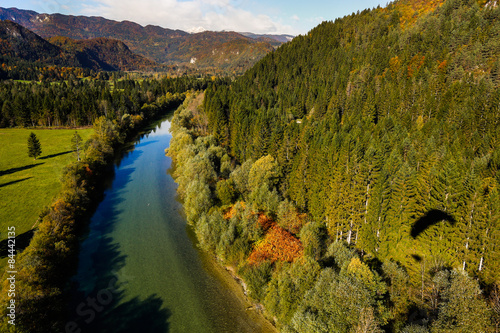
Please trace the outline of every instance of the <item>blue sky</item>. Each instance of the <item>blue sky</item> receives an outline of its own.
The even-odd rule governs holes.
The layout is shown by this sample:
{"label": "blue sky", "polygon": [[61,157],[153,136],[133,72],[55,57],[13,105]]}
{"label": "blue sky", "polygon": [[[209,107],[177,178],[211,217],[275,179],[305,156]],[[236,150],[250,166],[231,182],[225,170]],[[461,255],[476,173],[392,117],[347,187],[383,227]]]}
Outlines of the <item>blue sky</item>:
{"label": "blue sky", "polygon": [[264,0],[77,0],[0,0],[0,7],[14,7],[33,10],[42,13],[59,13],[75,15],[102,16],[109,19],[134,21],[142,25],[152,24],[167,28],[191,31],[198,28],[209,30],[230,30],[243,32],[248,31],[258,33],[271,33],[304,34],[324,20],[333,20],[363,9],[386,5],[388,1],[372,0],[333,0],[329,1],[319,0],[297,1],[278,0],[274,1]]}

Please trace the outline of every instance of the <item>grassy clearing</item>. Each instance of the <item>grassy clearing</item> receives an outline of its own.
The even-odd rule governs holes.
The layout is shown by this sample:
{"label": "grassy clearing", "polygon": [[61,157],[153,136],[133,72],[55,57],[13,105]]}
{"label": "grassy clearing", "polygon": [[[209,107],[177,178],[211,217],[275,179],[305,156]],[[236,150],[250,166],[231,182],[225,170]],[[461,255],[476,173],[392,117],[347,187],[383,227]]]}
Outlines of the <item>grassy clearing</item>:
{"label": "grassy clearing", "polygon": [[[20,235],[28,231],[32,228],[44,206],[49,205],[61,188],[61,177],[64,166],[75,160],[76,156],[71,150],[71,139],[75,131],[74,129],[42,129],[38,130],[26,129],[8,129],[0,128],[0,241],[5,239],[7,234],[7,227],[16,226],[16,235]],[[30,132],[35,132],[41,144],[42,155],[35,159],[28,157],[27,140]],[[78,131],[84,142],[90,136],[92,129],[79,129]],[[4,262],[5,258],[0,255],[0,267]]]}

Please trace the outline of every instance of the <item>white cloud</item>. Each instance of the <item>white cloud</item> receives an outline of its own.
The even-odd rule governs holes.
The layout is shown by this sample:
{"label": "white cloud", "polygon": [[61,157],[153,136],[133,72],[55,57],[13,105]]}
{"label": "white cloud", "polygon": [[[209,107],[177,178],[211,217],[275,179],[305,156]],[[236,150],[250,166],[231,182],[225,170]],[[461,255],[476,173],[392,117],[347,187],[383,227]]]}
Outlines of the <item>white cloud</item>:
{"label": "white cloud", "polygon": [[292,20],[297,22],[301,20],[300,19],[298,15],[293,15],[291,18]]}
{"label": "white cloud", "polygon": [[81,13],[85,15],[94,15],[116,20],[129,20],[144,25],[151,24],[173,29],[179,29],[187,31],[199,27],[209,30],[218,31],[222,30],[261,33],[295,33],[295,29],[275,21],[266,15],[258,14],[239,8],[233,4],[233,0],[189,0],[185,1],[175,0],[95,0],[91,2],[83,1]]}

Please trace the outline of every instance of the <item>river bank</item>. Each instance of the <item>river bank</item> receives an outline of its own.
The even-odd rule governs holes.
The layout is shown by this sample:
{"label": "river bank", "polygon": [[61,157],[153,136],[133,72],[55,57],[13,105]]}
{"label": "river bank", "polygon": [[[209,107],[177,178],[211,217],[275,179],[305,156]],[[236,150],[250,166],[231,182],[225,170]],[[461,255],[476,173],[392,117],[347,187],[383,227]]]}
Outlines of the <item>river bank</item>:
{"label": "river bank", "polygon": [[[274,332],[273,327],[259,314],[252,310],[246,302],[241,288],[225,270],[198,248],[194,233],[186,224],[181,203],[177,199],[177,185],[167,171],[171,165],[171,160],[164,155],[164,149],[170,142],[170,124],[167,120],[158,125],[153,131],[143,136],[134,147],[125,153],[115,170],[111,186],[106,190],[104,198],[91,219],[88,235],[81,245],[78,272],[73,279],[73,300],[70,310],[73,314],[70,321],[84,332],[168,332]],[[102,311],[96,311],[91,315],[91,307],[85,302],[88,298],[99,300],[101,296]]]}
{"label": "river bank", "polygon": [[[51,205],[42,210],[36,232],[26,248],[20,253],[15,248],[9,262],[10,276],[15,283],[15,293],[11,292],[11,284],[4,283],[0,297],[1,304],[16,303],[14,310],[3,307],[1,311],[4,319],[0,324],[0,331],[8,331],[15,326],[17,332],[43,332],[64,330],[67,307],[68,278],[74,273],[78,252],[78,239],[85,227],[95,205],[102,198],[103,181],[113,164],[115,153],[142,128],[159,116],[160,111],[167,113],[174,104],[182,102],[184,95],[171,95],[159,106],[145,109],[143,114],[135,116],[125,115],[120,121],[109,119],[103,116],[96,119],[93,125],[93,133],[85,144],[85,154],[79,161],[75,161],[64,168],[61,180],[61,190]],[[7,312],[16,318],[8,321]]]}

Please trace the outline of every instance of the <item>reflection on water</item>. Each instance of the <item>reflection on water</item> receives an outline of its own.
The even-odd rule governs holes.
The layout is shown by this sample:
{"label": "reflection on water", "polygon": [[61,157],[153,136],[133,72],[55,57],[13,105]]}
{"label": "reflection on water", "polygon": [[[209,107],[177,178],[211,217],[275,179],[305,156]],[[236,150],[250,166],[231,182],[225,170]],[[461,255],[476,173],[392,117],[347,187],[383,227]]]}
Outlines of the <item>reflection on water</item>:
{"label": "reflection on water", "polygon": [[170,136],[171,138],[170,130],[171,122],[170,124],[169,120],[158,125],[158,127],[157,127],[148,134],[148,137],[165,136]]}

